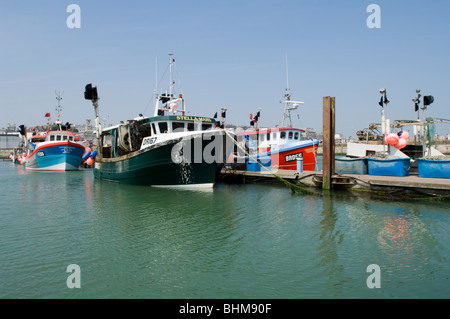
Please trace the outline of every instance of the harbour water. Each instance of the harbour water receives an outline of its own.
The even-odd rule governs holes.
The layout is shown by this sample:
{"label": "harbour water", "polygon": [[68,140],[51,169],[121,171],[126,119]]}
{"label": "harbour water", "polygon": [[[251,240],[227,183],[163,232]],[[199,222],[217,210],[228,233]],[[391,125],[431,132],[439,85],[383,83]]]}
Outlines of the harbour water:
{"label": "harbour water", "polygon": [[[219,184],[211,191],[194,191],[123,185],[94,179],[91,170],[60,173],[31,172],[7,162],[0,162],[1,191],[0,232],[0,298],[196,298],[260,298],[264,299],[339,298],[450,298],[450,203],[423,200],[405,201],[388,201],[365,194],[336,193],[332,196],[302,195],[294,194],[282,185],[233,185]],[[80,288],[69,288],[67,266],[78,265]],[[369,288],[367,282],[372,273],[366,269],[372,264],[379,265],[379,288]]]}

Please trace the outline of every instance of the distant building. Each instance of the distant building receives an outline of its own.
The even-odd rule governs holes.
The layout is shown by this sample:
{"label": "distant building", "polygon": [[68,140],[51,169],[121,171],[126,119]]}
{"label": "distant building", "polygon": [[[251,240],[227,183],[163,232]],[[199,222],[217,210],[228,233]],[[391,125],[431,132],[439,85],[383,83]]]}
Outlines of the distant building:
{"label": "distant building", "polygon": [[18,146],[20,142],[21,142],[20,137],[18,132],[4,132],[0,133],[0,149],[13,149],[13,148]]}
{"label": "distant building", "polygon": [[335,142],[338,143],[344,143],[345,141],[345,139],[341,133],[336,133],[335,136]]}
{"label": "distant building", "polygon": [[322,134],[317,133],[315,129],[313,128],[302,128],[305,132],[304,131],[303,136],[309,139],[322,139]]}

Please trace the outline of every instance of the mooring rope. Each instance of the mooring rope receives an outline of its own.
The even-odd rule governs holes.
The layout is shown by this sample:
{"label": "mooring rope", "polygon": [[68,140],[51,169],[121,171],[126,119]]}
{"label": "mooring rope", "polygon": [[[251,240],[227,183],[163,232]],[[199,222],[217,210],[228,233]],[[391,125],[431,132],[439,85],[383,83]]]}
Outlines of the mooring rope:
{"label": "mooring rope", "polygon": [[277,180],[283,183],[286,187],[290,188],[293,193],[308,194],[315,194],[315,193],[300,186],[290,182],[287,180],[276,174],[265,166],[263,165],[256,159],[251,155],[246,150],[242,148],[242,146],[238,144],[232,135],[224,129],[222,129],[239,149],[246,155],[269,173],[274,176]]}

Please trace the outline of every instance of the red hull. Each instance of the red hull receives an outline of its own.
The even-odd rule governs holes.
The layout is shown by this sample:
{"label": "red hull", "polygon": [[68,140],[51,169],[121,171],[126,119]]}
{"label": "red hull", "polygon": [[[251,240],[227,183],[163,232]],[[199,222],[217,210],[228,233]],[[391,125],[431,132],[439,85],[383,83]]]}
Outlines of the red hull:
{"label": "red hull", "polygon": [[318,146],[317,144],[300,148],[294,149],[290,149],[285,151],[281,151],[273,154],[270,154],[272,170],[276,169],[281,170],[297,170],[297,157],[300,156],[303,158],[303,171],[314,171],[316,164],[316,153]]}

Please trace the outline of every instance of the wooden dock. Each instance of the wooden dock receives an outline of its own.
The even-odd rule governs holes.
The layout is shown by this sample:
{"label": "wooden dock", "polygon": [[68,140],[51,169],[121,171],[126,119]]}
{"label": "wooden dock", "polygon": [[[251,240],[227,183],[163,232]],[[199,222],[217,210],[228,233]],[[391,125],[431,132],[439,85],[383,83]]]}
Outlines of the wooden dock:
{"label": "wooden dock", "polygon": [[[394,194],[418,194],[430,196],[446,196],[450,195],[450,179],[428,178],[422,178],[417,175],[413,175],[401,177],[391,176],[365,175],[343,174],[341,175],[333,175],[340,178],[345,177],[354,181],[354,184],[345,188],[350,190],[355,189],[361,189]],[[292,171],[282,170],[267,172],[269,171],[254,172],[238,170],[232,170],[228,168],[223,168],[220,174],[220,181],[227,183],[280,183],[275,175],[296,185],[312,187],[321,187],[314,181],[315,177],[322,177],[322,171],[310,171],[299,173]]]}

